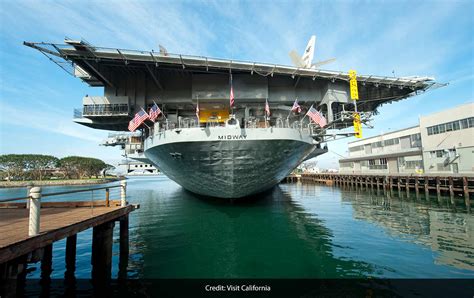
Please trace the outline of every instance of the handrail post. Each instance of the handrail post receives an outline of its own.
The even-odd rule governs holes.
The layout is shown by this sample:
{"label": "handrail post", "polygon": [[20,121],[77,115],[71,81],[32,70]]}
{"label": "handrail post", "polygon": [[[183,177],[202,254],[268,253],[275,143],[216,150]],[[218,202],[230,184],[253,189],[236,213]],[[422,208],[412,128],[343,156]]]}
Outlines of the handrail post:
{"label": "handrail post", "polygon": [[[27,186],[27,196],[30,196],[30,192],[31,188],[35,185],[31,182],[29,182]],[[30,202],[29,198],[26,202],[26,208],[29,209],[30,207],[31,200]]]}
{"label": "handrail post", "polygon": [[109,188],[106,188],[105,193],[106,197],[105,195],[105,206],[108,207],[110,206],[109,199]]}
{"label": "handrail post", "polygon": [[31,203],[30,202],[29,224],[29,233],[28,231],[29,236],[35,236],[39,234],[40,230],[40,213],[41,205],[40,201],[41,197],[41,187],[32,187],[29,192]]}
{"label": "handrail post", "polygon": [[127,184],[126,180],[122,180],[121,183],[121,207],[125,207],[126,205],[126,186]]}

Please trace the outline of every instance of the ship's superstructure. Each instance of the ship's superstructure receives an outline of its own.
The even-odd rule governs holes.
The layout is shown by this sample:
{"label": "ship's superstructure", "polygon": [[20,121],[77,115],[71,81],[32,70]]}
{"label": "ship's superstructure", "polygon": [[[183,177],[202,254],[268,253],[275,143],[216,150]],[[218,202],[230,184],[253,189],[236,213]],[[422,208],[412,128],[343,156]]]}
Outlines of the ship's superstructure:
{"label": "ship's superstructure", "polygon": [[[137,152],[137,159],[151,162],[167,175],[187,189],[200,194],[220,197],[235,198],[253,194],[271,187],[281,180],[304,160],[326,152],[320,145],[328,135],[327,130],[345,128],[352,125],[355,104],[350,98],[349,73],[320,70],[313,67],[297,67],[170,54],[165,51],[156,52],[136,51],[95,47],[86,42],[66,39],[64,44],[24,43],[44,53],[65,70],[92,86],[104,87],[104,96],[84,96],[82,108],[75,111],[73,121],[93,128],[120,131],[125,131],[134,114],[143,109],[147,110],[156,103],[163,112],[155,123],[146,122],[142,127],[143,152]],[[358,75],[359,95],[357,106],[363,122],[367,121],[380,104],[399,100],[426,90],[435,84],[432,78],[411,77],[401,78]],[[309,121],[305,114],[311,105],[326,115],[328,125],[323,128]],[[294,113],[290,111],[296,99],[299,103],[303,112]],[[235,106],[231,108],[229,101],[229,92],[232,83]],[[266,101],[270,105],[271,117],[265,114]]]}

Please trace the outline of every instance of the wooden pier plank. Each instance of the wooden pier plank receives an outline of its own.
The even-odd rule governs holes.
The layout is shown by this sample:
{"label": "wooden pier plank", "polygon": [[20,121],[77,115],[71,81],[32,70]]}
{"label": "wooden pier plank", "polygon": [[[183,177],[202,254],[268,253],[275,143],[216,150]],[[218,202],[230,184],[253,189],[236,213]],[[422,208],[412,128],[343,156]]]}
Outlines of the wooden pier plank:
{"label": "wooden pier plank", "polygon": [[56,241],[70,236],[87,229],[119,218],[127,214],[137,207],[130,205],[125,207],[105,207],[83,208],[41,208],[41,219],[40,234],[33,237],[28,237],[28,209],[23,209],[0,208],[0,264],[50,244]]}

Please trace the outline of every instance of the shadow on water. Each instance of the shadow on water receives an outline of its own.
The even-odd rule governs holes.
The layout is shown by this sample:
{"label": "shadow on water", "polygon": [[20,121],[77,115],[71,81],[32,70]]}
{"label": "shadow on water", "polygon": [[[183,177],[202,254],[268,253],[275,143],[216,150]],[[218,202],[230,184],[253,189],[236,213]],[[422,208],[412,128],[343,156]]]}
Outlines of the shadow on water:
{"label": "shadow on water", "polygon": [[143,277],[176,278],[309,278],[364,277],[372,271],[370,264],[349,260],[341,260],[332,256],[331,233],[318,218],[308,213],[293,200],[290,194],[282,191],[280,187],[276,187],[266,192],[243,200],[230,201],[197,196],[180,188],[169,195],[174,198],[161,205],[155,216],[149,213],[140,214],[137,235],[145,247],[141,248],[143,265],[138,276]]}

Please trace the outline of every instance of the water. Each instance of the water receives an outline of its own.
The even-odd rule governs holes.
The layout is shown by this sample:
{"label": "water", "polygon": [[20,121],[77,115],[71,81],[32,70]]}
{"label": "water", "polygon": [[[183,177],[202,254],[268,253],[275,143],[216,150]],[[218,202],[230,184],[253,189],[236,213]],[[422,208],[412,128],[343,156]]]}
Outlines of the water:
{"label": "water", "polygon": [[[127,193],[130,202],[142,206],[130,214],[130,260],[127,275],[131,278],[342,278],[352,277],[417,278],[474,278],[474,216],[466,212],[461,199],[457,206],[452,206],[447,198],[399,198],[368,191],[352,190],[309,184],[283,184],[260,196],[243,202],[230,202],[199,197],[186,191],[165,177],[129,178]],[[76,278],[90,278],[91,239],[93,233],[89,230],[78,234]],[[65,240],[54,243],[53,268],[52,278],[62,278],[64,274]],[[118,226],[115,230],[113,252],[113,277],[118,276]],[[24,195],[25,189],[1,189],[0,198]],[[29,278],[39,277],[39,265],[31,264]],[[61,191],[73,187],[50,187],[47,191]],[[87,200],[90,195],[82,197]]]}

